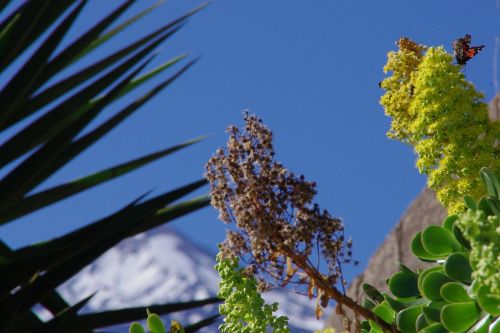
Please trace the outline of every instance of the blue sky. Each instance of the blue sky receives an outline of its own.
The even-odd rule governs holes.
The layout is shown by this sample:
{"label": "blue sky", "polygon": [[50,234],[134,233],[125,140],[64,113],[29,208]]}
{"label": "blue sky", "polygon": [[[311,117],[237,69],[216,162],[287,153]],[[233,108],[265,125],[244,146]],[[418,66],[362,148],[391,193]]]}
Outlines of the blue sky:
{"label": "blue sky", "polygon": [[[410,147],[388,139],[385,135],[390,122],[377,102],[383,91],[378,87],[387,51],[395,49],[394,42],[403,35],[427,45],[443,45],[450,52],[452,40],[467,33],[472,34],[473,44],[486,44],[485,50],[467,65],[467,77],[490,99],[495,93],[492,71],[494,59],[494,38],[499,35],[500,14],[494,0],[485,1],[455,0],[432,1],[370,0],[263,1],[215,0],[165,45],[149,68],[185,51],[192,51],[192,57],[202,54],[202,59],[186,74],[121,126],[45,183],[42,188],[68,181],[144,154],[205,134],[211,135],[205,141],[124,177],[0,228],[0,237],[15,247],[57,236],[107,215],[147,190],[154,189],[156,194],[202,177],[204,165],[215,149],[226,142],[225,128],[230,124],[242,125],[241,110],[247,109],[261,117],[275,133],[277,157],[286,167],[318,183],[318,203],[336,216],[342,217],[354,243],[354,257],[361,261],[360,268],[345,268],[348,279],[360,271],[411,202],[425,186],[425,179],[414,167],[415,157]],[[207,208],[170,224],[187,237],[215,253],[217,243],[224,239],[225,229],[212,208]],[[101,50],[106,53],[127,41],[133,40],[200,3],[192,0],[170,0]],[[67,41],[121,2],[91,0]],[[132,14],[154,2],[141,0],[127,14]],[[99,120],[109,117],[116,108],[110,108]]]}

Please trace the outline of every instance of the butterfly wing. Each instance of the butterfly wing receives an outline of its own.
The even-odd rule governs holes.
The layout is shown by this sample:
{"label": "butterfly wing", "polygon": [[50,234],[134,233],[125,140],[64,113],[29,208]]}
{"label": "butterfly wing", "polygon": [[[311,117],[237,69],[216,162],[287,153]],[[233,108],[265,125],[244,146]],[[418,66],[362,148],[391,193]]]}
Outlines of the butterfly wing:
{"label": "butterfly wing", "polygon": [[466,55],[468,58],[467,60],[471,59],[473,57],[479,53],[481,51],[482,51],[485,46],[483,45],[479,46],[477,46],[468,48]]}
{"label": "butterfly wing", "polygon": [[455,57],[458,65],[465,65],[467,61],[468,61],[478,54],[478,53],[482,51],[484,47],[484,45],[480,45],[482,46],[477,46],[473,47],[465,48],[455,51]]}
{"label": "butterfly wing", "polygon": [[468,61],[484,49],[484,45],[471,47],[470,45],[471,39],[471,35],[467,34],[465,36],[456,40],[452,43],[454,54],[457,64],[461,65],[465,65],[467,61]]}
{"label": "butterfly wing", "polygon": [[462,57],[460,57],[460,59],[457,57],[456,56],[457,62],[457,63],[461,65],[465,65],[467,61],[468,61],[478,54],[479,52],[483,50],[484,46],[485,45],[481,45],[481,46],[470,47],[465,50],[464,51]]}

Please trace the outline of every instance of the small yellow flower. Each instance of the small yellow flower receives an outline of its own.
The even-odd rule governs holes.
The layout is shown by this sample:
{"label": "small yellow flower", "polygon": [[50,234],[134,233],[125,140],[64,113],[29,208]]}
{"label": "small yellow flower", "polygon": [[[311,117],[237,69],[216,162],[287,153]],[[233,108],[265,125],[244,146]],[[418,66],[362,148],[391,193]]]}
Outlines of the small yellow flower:
{"label": "small yellow flower", "polygon": [[416,164],[420,172],[428,175],[428,186],[436,191],[438,199],[450,213],[458,212],[463,209],[462,197],[469,195],[477,199],[485,193],[478,176],[481,167],[488,167],[495,172],[500,171],[499,149],[494,143],[500,136],[500,122],[489,121],[487,104],[483,101],[484,95],[476,90],[472,84],[466,80],[460,66],[452,64],[453,57],[441,47],[428,47],[420,45],[407,38],[402,38],[396,43],[400,48],[398,52],[390,51],[383,71],[392,73],[380,85],[386,92],[381,98],[380,102],[388,116],[392,117],[392,124],[387,136],[413,146],[418,156]]}

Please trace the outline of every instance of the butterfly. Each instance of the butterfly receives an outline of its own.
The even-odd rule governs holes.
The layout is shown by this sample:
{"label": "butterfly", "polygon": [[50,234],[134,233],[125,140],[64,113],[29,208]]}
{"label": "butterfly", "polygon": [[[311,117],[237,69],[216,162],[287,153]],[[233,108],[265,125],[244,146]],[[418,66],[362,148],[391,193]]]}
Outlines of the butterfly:
{"label": "butterfly", "polygon": [[482,51],[485,45],[476,46],[472,47],[470,46],[471,40],[471,35],[467,34],[463,37],[453,41],[452,46],[454,51],[454,55],[458,65],[465,65],[467,61],[468,61],[475,56],[481,51]]}

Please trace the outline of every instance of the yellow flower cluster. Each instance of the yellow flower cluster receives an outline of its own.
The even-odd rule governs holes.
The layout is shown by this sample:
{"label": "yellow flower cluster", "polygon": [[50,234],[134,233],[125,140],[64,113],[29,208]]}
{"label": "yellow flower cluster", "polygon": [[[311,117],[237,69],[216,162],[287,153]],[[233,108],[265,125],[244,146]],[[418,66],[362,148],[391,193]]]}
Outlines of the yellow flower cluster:
{"label": "yellow flower cluster", "polygon": [[452,63],[452,56],[441,47],[425,47],[403,37],[398,43],[400,50],[396,52],[389,52],[385,72],[392,72],[380,85],[386,90],[380,101],[387,115],[393,118],[388,136],[413,146],[418,156],[417,167],[421,173],[428,175],[428,186],[437,192],[438,199],[452,214],[463,210],[462,197],[469,195],[477,199],[485,193],[478,176],[481,167],[488,167],[495,172],[500,172],[499,147],[494,142],[500,138],[500,122],[492,122],[488,117],[488,108],[482,93],[478,92],[471,83],[467,81],[459,66]]}

